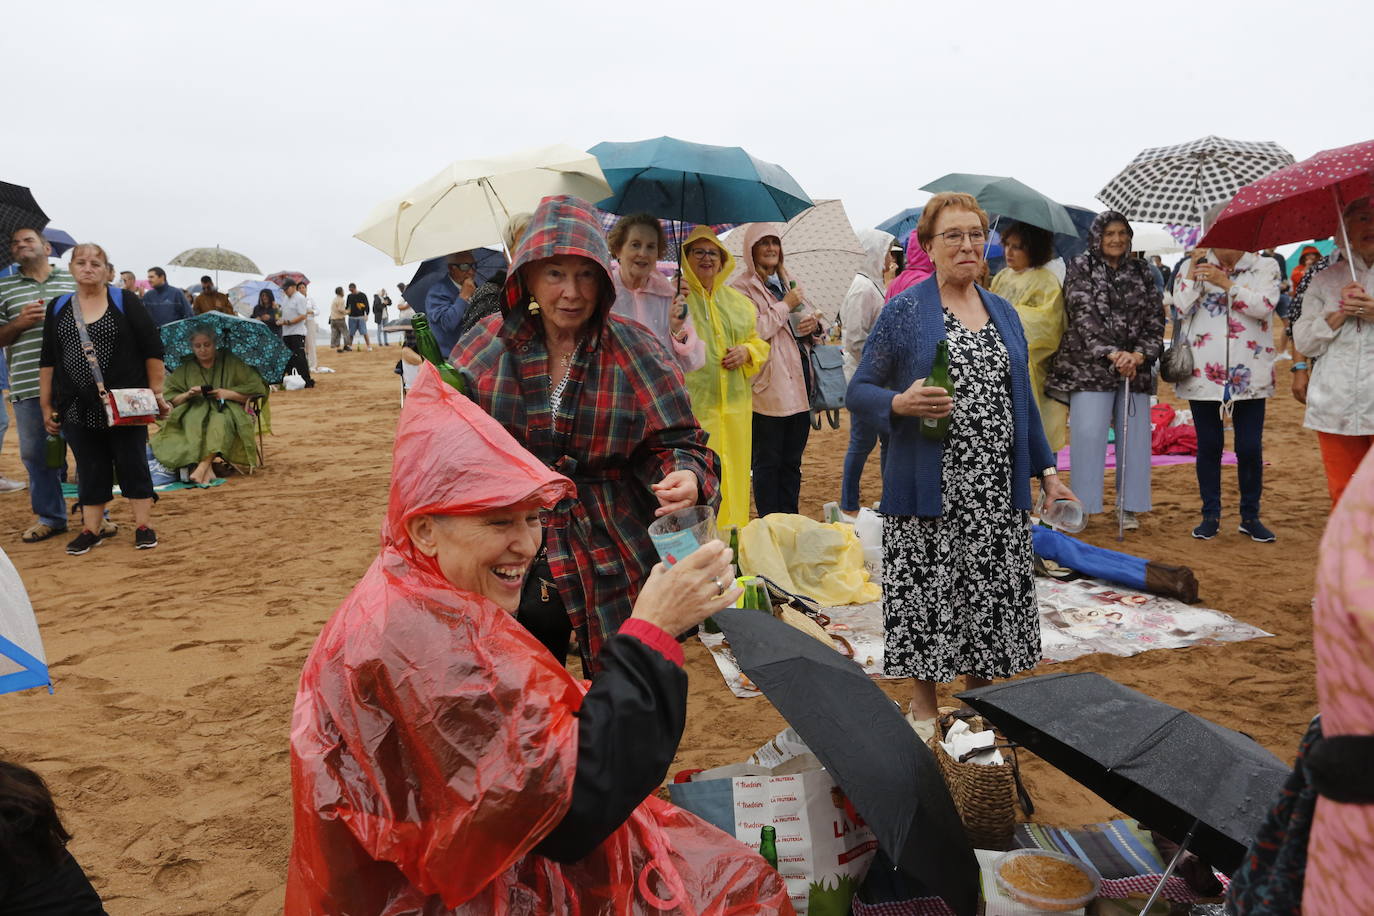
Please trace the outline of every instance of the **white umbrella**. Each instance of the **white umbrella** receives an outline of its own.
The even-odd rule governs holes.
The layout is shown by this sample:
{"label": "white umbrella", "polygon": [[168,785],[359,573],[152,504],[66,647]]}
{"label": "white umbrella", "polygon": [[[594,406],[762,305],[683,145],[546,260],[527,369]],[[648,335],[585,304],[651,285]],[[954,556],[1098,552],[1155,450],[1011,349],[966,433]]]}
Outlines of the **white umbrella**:
{"label": "white umbrella", "polygon": [[453,162],[430,179],[398,197],[377,205],[354,236],[387,254],[399,265],[478,247],[502,244],[502,231],[512,214],[534,211],[543,197],[562,194],[578,196],[594,203],[612,194],[595,156],[565,144],[531,149],[501,157]]}
{"label": "white umbrella", "polygon": [[1146,224],[1132,223],[1133,237],[1131,246],[1134,251],[1144,251],[1147,256],[1157,254],[1164,255],[1183,251],[1183,246],[1163,227]]}
{"label": "white umbrella", "polygon": [[[785,224],[781,238],[786,269],[804,290],[807,300],[833,321],[866,254],[839,200],[818,200],[815,206],[802,211]],[[736,258],[741,257],[746,228],[741,226],[730,233],[723,242]]]}

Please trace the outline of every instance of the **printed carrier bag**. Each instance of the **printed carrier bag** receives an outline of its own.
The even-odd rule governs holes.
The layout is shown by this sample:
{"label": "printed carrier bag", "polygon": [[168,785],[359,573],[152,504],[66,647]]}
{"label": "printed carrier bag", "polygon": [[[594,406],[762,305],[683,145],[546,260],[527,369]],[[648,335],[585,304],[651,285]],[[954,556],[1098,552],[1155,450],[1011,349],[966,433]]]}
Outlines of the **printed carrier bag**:
{"label": "printed carrier bag", "polygon": [[775,826],[778,865],[797,913],[815,916],[838,916],[849,913],[852,899],[864,877],[878,844],[871,828],[859,816],[842,791],[793,730],[787,729],[753,755],[748,762],[697,772],[689,782],[670,785],[672,801],[757,849],[763,825]]}

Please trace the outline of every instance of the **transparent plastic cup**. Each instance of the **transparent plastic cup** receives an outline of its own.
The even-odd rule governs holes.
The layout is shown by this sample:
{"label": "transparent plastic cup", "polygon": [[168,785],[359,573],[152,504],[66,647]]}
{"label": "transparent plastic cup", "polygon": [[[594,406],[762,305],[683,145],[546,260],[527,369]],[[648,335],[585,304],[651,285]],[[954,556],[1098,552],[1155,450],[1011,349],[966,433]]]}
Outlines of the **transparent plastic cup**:
{"label": "transparent plastic cup", "polygon": [[671,566],[688,556],[702,545],[716,538],[715,510],[708,506],[693,506],[670,513],[654,521],[648,528],[648,532],[655,547],[665,565]]}
{"label": "transparent plastic cup", "polygon": [[1071,534],[1079,533],[1086,527],[1086,516],[1081,502],[1076,499],[1057,499],[1047,503],[1041,507],[1040,516],[1045,523],[1058,530]]}

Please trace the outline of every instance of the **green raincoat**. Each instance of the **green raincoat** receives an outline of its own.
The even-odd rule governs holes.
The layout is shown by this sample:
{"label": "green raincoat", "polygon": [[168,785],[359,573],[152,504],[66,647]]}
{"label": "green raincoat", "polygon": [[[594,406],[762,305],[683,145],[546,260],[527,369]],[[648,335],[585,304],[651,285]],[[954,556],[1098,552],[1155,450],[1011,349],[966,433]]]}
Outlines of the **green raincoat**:
{"label": "green raincoat", "polygon": [[[154,455],[161,464],[172,469],[198,464],[206,455],[219,454],[231,464],[256,467],[259,461],[253,422],[242,404],[226,400],[221,411],[218,402],[200,398],[193,398],[175,408],[150,441]],[[204,385],[231,390],[248,396],[267,395],[268,389],[258,373],[231,353],[219,350],[214,366],[206,370],[192,357],[183,362],[164,382],[164,396],[169,400],[187,391]]]}
{"label": "green raincoat", "polygon": [[[751,300],[727,284],[736,262],[707,227],[698,226],[681,246],[687,252],[697,240],[707,240],[721,249],[725,258],[710,290],[706,290],[686,260],[682,270],[690,288],[687,303],[691,320],[706,349],[705,365],[685,376],[694,414],[700,426],[709,434],[708,445],[719,456],[721,467],[721,501],[717,521],[720,529],[748,524],[750,513],[750,471],[752,459],[752,391],[750,379],[761,370],[771,347],[755,331],[756,308]],[[726,370],[720,365],[728,347],[746,346],[752,359],[739,369]]]}

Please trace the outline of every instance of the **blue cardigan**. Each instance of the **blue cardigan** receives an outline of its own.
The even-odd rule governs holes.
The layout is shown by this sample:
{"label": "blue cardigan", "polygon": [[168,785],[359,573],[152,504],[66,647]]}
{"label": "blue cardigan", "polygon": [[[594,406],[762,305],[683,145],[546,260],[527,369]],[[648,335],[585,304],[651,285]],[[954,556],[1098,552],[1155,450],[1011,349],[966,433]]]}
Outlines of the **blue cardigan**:
{"label": "blue cardigan", "polygon": [[[847,389],[847,407],[889,435],[880,510],[886,515],[937,517],[943,516],[941,462],[944,445],[920,435],[920,419],[892,413],[892,398],[931,373],[937,343],[946,338],[937,275],[932,277],[896,296],[885,305],[865,343],[862,359]],[[980,297],[1010,357],[1012,414],[1014,427],[1012,461],[1012,505],[1019,510],[1031,510],[1030,478],[1055,463],[1030,388],[1027,345],[1019,318],[1009,302],[979,287]]]}

